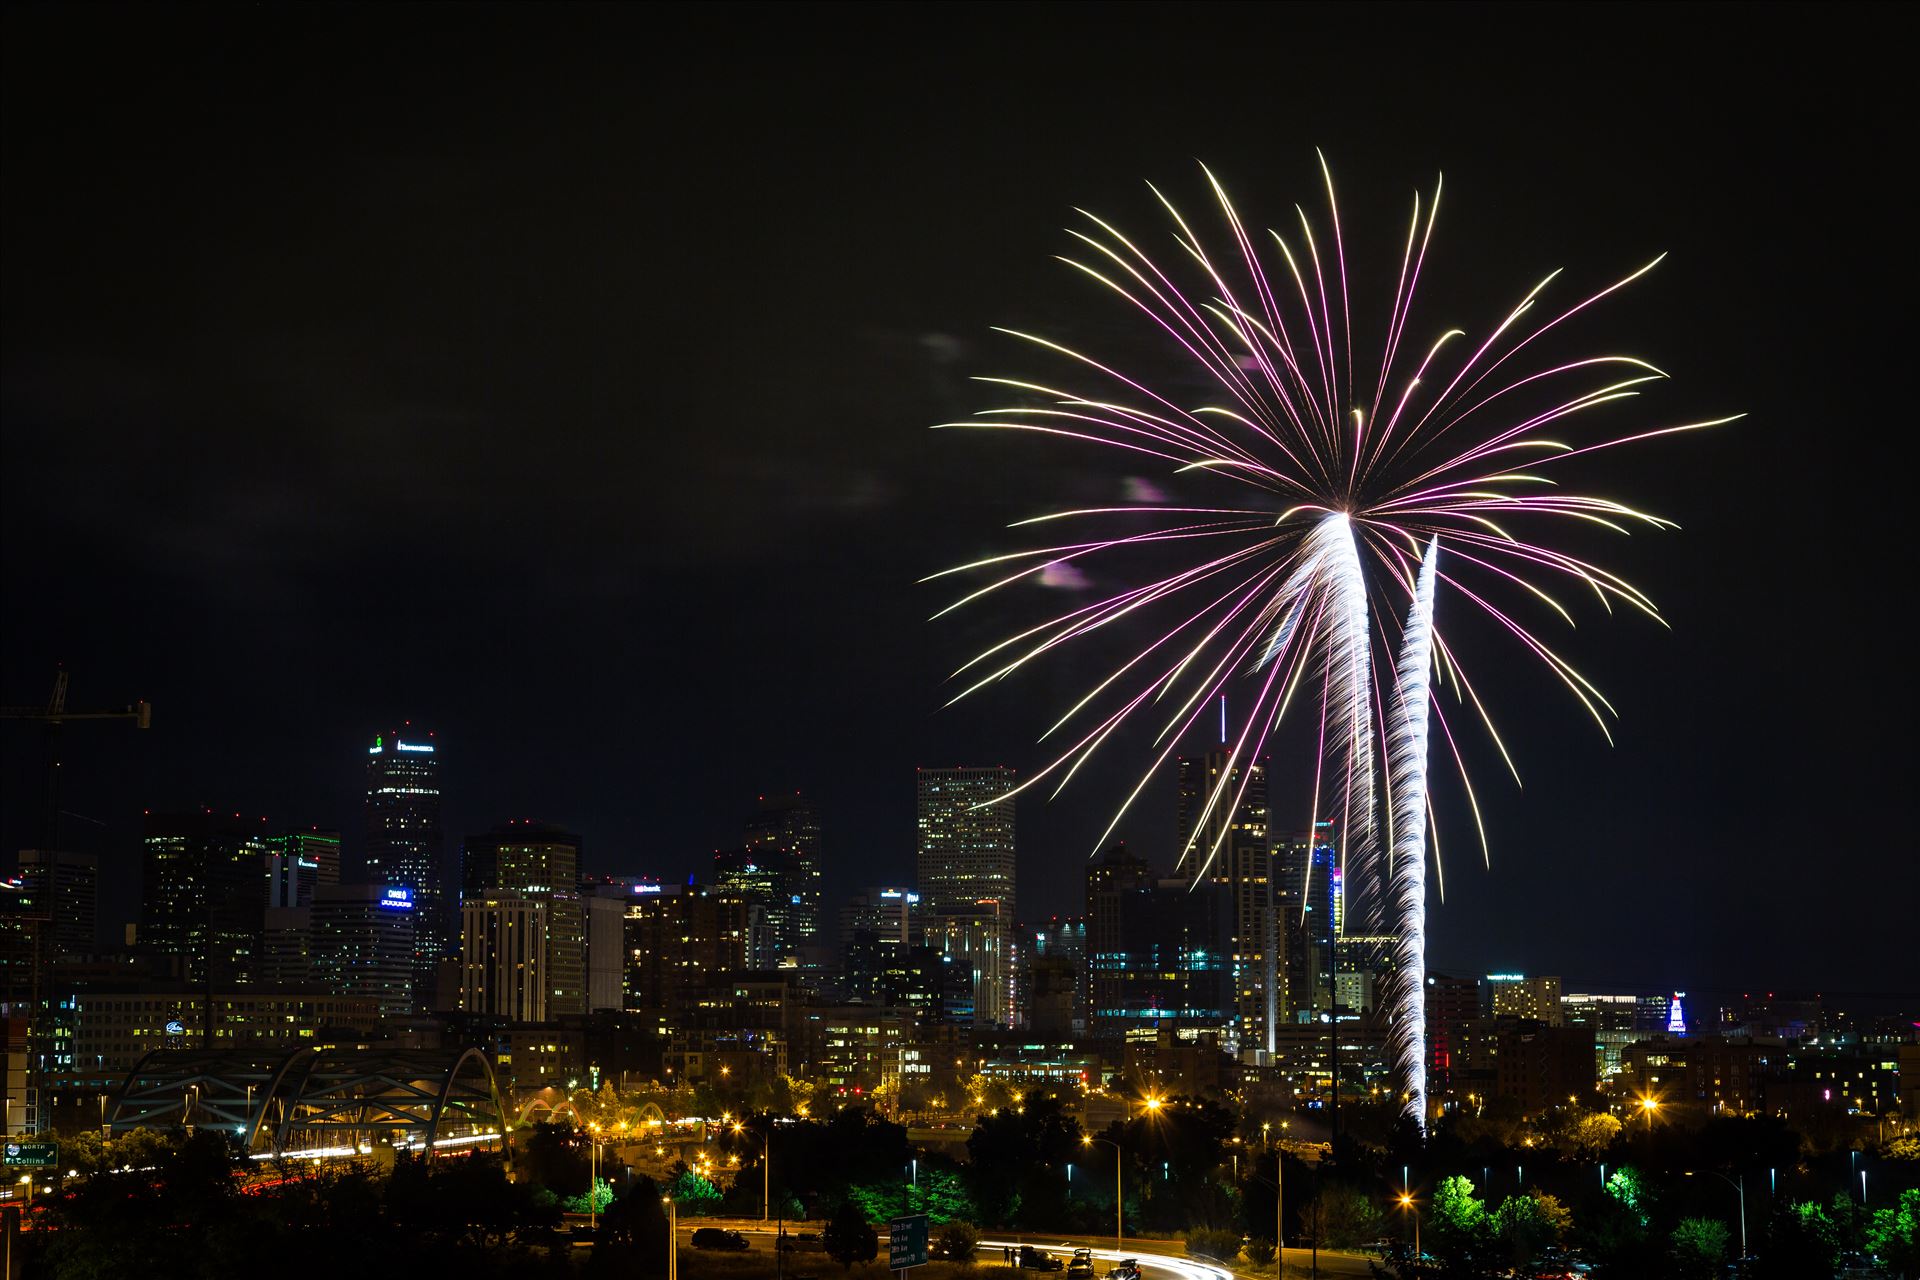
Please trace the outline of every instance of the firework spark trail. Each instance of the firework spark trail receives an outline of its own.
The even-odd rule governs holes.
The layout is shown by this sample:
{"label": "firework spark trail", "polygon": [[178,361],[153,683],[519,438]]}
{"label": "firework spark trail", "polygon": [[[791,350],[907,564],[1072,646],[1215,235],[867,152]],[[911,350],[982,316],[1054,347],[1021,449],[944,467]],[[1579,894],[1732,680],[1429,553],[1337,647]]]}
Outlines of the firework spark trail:
{"label": "firework spark trail", "polygon": [[1424,933],[1426,902],[1426,851],[1428,808],[1427,772],[1430,675],[1433,664],[1433,608],[1439,541],[1431,538],[1422,562],[1398,660],[1389,734],[1393,854],[1391,897],[1397,923],[1392,991],[1391,1056],[1404,1083],[1404,1113],[1424,1130],[1426,1121],[1426,1073]]}
{"label": "firework spark trail", "polygon": [[[1590,452],[1730,423],[1731,417],[1591,437],[1590,425],[1668,375],[1644,360],[1615,353],[1522,366],[1545,337],[1647,273],[1660,259],[1535,321],[1560,271],[1545,276],[1479,338],[1449,327],[1423,348],[1410,332],[1440,204],[1416,194],[1374,372],[1357,377],[1348,263],[1330,169],[1321,157],[1330,237],[1298,206],[1297,238],[1252,232],[1212,173],[1201,169],[1233,248],[1218,256],[1166,194],[1148,187],[1172,221],[1180,265],[1165,268],[1112,224],[1089,213],[1067,264],[1121,300],[1175,350],[1181,379],[1160,385],[1042,336],[1000,330],[1098,384],[1083,390],[1012,378],[982,378],[1022,400],[942,427],[997,430],[1109,448],[1168,464],[1173,475],[1238,486],[1238,504],[1086,506],[1016,522],[1151,520],[1157,527],[1083,533],[1077,540],[977,561],[948,572],[992,571],[996,577],[941,613],[1034,580],[1055,567],[1121,575],[1129,554],[1194,552],[1188,564],[1013,634],[966,662],[965,698],[1078,639],[1154,615],[1153,641],[1108,667],[1041,736],[1087,716],[1067,747],[1014,791],[1057,776],[1056,792],[1139,716],[1164,717],[1152,739],[1153,759],[1093,845],[1097,854],[1163,764],[1236,677],[1257,681],[1257,696],[1235,700],[1245,721],[1220,737],[1231,762],[1204,796],[1205,817],[1240,804],[1246,763],[1257,760],[1303,683],[1320,703],[1312,823],[1336,816],[1347,886],[1402,936],[1403,974],[1423,965],[1426,842],[1440,848],[1428,814],[1427,720],[1439,722],[1487,857],[1486,827],[1460,744],[1430,686],[1434,667],[1518,779],[1515,762],[1452,637],[1433,626],[1434,593],[1446,589],[1535,659],[1605,728],[1614,708],[1503,595],[1516,594],[1555,626],[1575,621],[1555,587],[1660,618],[1654,603],[1631,583],[1540,536],[1550,526],[1620,533],[1674,526],[1612,499],[1565,490],[1555,479],[1570,461]],[[1180,862],[1197,881],[1209,872],[1217,845]],[[1214,390],[1198,404],[1184,379],[1197,369]],[[1436,567],[1442,544],[1454,554],[1445,573]],[[1401,364],[1402,346],[1419,357],[1410,374]],[[1385,631],[1405,612],[1399,643]],[[1402,1057],[1409,1081],[1423,1064]]]}

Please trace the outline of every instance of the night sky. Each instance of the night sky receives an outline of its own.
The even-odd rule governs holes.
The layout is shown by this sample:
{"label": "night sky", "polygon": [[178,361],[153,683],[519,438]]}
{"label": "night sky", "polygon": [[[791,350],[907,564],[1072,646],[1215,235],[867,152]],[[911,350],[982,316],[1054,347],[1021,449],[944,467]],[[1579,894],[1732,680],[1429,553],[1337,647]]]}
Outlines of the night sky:
{"label": "night sky", "polygon": [[[140,812],[201,806],[342,828],[358,853],[366,742],[404,717],[437,731],[451,840],[509,817],[541,817],[582,831],[590,870],[683,875],[732,843],[757,793],[804,787],[825,806],[829,895],[912,876],[914,766],[1045,762],[1032,738],[1093,668],[1071,662],[947,712],[944,679],[983,640],[1062,596],[1036,588],[995,613],[928,624],[950,593],[916,578],[1020,543],[1008,521],[1167,480],[1101,452],[926,428],[995,402],[970,376],[1059,373],[990,330],[997,324],[1149,353],[1116,305],[1057,261],[1076,205],[1170,249],[1148,179],[1200,211],[1204,160],[1262,227],[1318,196],[1317,145],[1335,167],[1351,257],[1391,269],[1412,192],[1444,171],[1446,194],[1415,334],[1484,329],[1552,267],[1595,289],[1668,250],[1660,269],[1580,322],[1579,351],[1630,350],[1676,375],[1634,409],[1650,426],[1747,411],[1736,426],[1622,453],[1585,472],[1590,487],[1677,519],[1681,532],[1583,544],[1658,599],[1673,628],[1586,608],[1565,649],[1622,711],[1612,748],[1552,681],[1484,630],[1460,634],[1524,770],[1518,790],[1482,743],[1471,748],[1494,848],[1486,871],[1453,792],[1440,798],[1448,896],[1431,917],[1431,967],[1564,973],[1574,983],[1920,991],[1912,915],[1920,880],[1909,822],[1913,683],[1900,542],[1913,278],[1910,121],[1887,10],[1201,7],[877,9],[10,8],[4,24],[4,701],[39,702],[64,661],[75,707],[153,701],[150,733],[112,723],[68,729],[66,842],[104,855],[109,924],[136,913]],[[1022,914],[1080,911],[1082,862],[1128,775],[1114,767],[1019,811]],[[5,849],[37,839],[40,733],[4,729]],[[1166,866],[1173,798],[1161,787],[1123,833]],[[1283,749],[1273,757],[1275,807],[1307,815],[1308,761]]]}

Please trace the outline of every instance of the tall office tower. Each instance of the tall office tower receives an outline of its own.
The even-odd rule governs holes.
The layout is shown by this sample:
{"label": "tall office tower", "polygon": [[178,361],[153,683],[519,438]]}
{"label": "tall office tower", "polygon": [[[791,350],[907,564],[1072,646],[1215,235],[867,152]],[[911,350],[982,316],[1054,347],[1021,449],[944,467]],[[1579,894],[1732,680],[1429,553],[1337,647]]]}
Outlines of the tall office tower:
{"label": "tall office tower", "polygon": [[312,905],[270,906],[265,910],[260,953],[257,970],[261,985],[278,988],[309,987],[315,980],[312,950]]}
{"label": "tall office tower", "polygon": [[629,904],[626,926],[627,970],[626,1007],[656,1014],[685,1010],[705,994],[712,983],[728,972],[745,968],[749,910],[744,898],[709,886],[690,884],[682,886],[663,886],[658,893],[637,894]]}
{"label": "tall office tower", "polygon": [[918,889],[928,911],[990,899],[1000,903],[1009,920],[1015,907],[1015,808],[1012,800],[990,803],[1016,785],[1014,769],[998,766],[985,768],[917,769]]}
{"label": "tall office tower", "polygon": [[[1397,969],[1397,936],[1386,934],[1375,935],[1350,933],[1339,930],[1340,913],[1336,909],[1335,960],[1335,1002],[1344,1017],[1370,1015],[1382,1006],[1389,989],[1389,979]],[[1340,900],[1336,876],[1336,907]]]}
{"label": "tall office tower", "polygon": [[970,968],[931,946],[909,946],[889,956],[878,980],[874,1003],[909,1013],[916,1024],[964,1027],[974,1023],[974,985]]}
{"label": "tall office tower", "polygon": [[35,1034],[35,1015],[40,1012],[45,965],[45,937],[51,926],[50,914],[22,878],[0,880],[0,1081],[5,1085],[5,1110],[0,1115],[0,1132],[9,1137],[39,1132],[43,1120],[38,1053],[43,1037]]}
{"label": "tall office tower", "polygon": [[551,905],[544,897],[499,892],[464,895],[462,905],[462,977],[459,1003],[465,1013],[498,1016],[514,1023],[544,1022],[550,1018],[548,997],[551,984],[548,965],[552,951],[548,935]]}
{"label": "tall office tower", "polygon": [[98,921],[98,858],[92,854],[58,851],[24,850],[19,853],[20,879],[51,916],[48,930],[42,941],[48,960],[57,956],[86,954],[95,950]]}
{"label": "tall office tower", "polygon": [[845,994],[854,999],[871,1001],[879,998],[879,978],[922,932],[918,894],[899,887],[873,887],[853,896],[840,908],[838,933],[841,983]]}
{"label": "tall office tower", "polygon": [[1476,978],[1456,976],[1431,970],[1427,972],[1424,1005],[1430,1074],[1429,1093],[1437,1097],[1462,1091],[1456,1088],[1469,1063],[1472,1028],[1482,1017],[1480,985]]}
{"label": "tall office tower", "polygon": [[743,848],[715,851],[713,883],[718,890],[739,896],[747,902],[750,913],[746,968],[765,969],[796,966],[801,941],[799,927],[800,895],[795,889],[805,871],[796,856],[764,844],[759,850]]}
{"label": "tall office tower", "polygon": [[179,957],[188,984],[230,989],[247,985],[253,978],[253,961],[263,923],[267,850],[264,840],[240,819],[205,813],[179,815],[148,815],[145,823],[142,909],[139,935],[142,946],[155,954]]}
{"label": "tall office tower", "polygon": [[317,884],[337,884],[340,880],[341,837],[338,832],[307,828],[268,836],[266,842],[269,852],[269,906],[291,908],[311,905]]}
{"label": "tall office tower", "polygon": [[848,899],[839,912],[839,940],[843,948],[858,930],[872,931],[883,945],[909,946],[921,929],[920,894],[901,887],[870,887]]}
{"label": "tall office tower", "polygon": [[1332,823],[1319,820],[1312,831],[1287,837],[1276,843],[1279,915],[1284,939],[1284,1013],[1291,1021],[1312,1021],[1332,1004],[1335,951],[1344,899],[1339,884],[1340,871]]}
{"label": "tall office tower", "polygon": [[411,1014],[414,1010],[415,958],[419,952],[415,935],[416,907],[411,889],[403,885],[337,885],[317,886],[309,916],[311,931],[311,964],[315,984],[330,995],[371,999],[382,1016]]}
{"label": "tall office tower", "polygon": [[1016,1012],[1012,947],[1013,927],[1005,905],[990,898],[935,908],[927,920],[927,944],[938,949],[954,963],[966,967],[973,984],[974,1023],[979,1026],[1010,1027]]}
{"label": "tall office tower", "polygon": [[1280,935],[1268,827],[1267,776],[1263,764],[1242,762],[1229,768],[1230,753],[1224,746],[1179,761],[1177,827],[1180,855],[1176,871],[1191,878],[1201,875],[1228,890],[1232,904],[1231,960],[1236,1004],[1230,1031],[1248,1061],[1265,1061],[1275,1050],[1275,1029],[1281,1017]]}
{"label": "tall office tower", "polygon": [[1054,917],[1036,931],[1035,942],[1037,963],[1065,962],[1074,974],[1073,989],[1070,1016],[1074,1035],[1084,1034],[1087,1029],[1087,956],[1088,922],[1085,917]]}
{"label": "tall office tower", "polygon": [[1095,1037],[1111,1040],[1125,1039],[1131,1031],[1144,1028],[1216,1032],[1233,1021],[1239,1004],[1230,949],[1235,913],[1233,887],[1205,880],[1197,886],[1184,877],[1128,887],[1106,887],[1100,896],[1099,941],[1089,938],[1088,964],[1093,973],[1093,1004],[1089,1011]]}
{"label": "tall office tower", "polygon": [[582,881],[580,888],[584,927],[585,1009],[590,1013],[606,1010],[618,1011],[624,1008],[624,980],[626,964],[625,924],[631,892],[631,883],[615,886],[600,882]]}
{"label": "tall office tower", "polygon": [[[540,1005],[543,1019],[581,1013],[586,1009],[584,941],[585,922],[577,881],[582,840],[575,834],[553,825],[527,820],[514,820],[465,841],[462,880],[463,899],[470,901],[485,899],[525,899],[546,903],[542,926],[543,958],[541,967],[546,989]],[[464,949],[470,934],[463,910],[462,974],[472,971],[473,959]]]}
{"label": "tall office tower", "polygon": [[1495,1018],[1509,1017],[1540,1021],[1554,1025],[1562,1024],[1561,980],[1558,976],[1535,977],[1511,973],[1487,975],[1484,988],[1488,998],[1488,1012]]}
{"label": "tall office tower", "polygon": [[[1015,909],[1015,806],[1011,799],[993,803],[1015,785],[1015,770],[1002,766],[979,768],[917,769],[918,888],[930,927],[972,947],[970,965],[984,988],[976,991],[976,1021],[1007,1026],[1014,1012],[1010,958],[1011,926]],[[1000,930],[991,938],[978,933],[982,927]]]}
{"label": "tall office tower", "polygon": [[37,985],[48,960],[45,953],[52,922],[41,891],[22,877],[0,880],[0,1017],[29,1017],[38,999]]}
{"label": "tall office tower", "polygon": [[[791,933],[788,945],[794,950],[823,941],[821,911],[822,829],[817,807],[797,791],[789,795],[762,796],[745,829],[744,846],[762,864],[785,865],[789,874]],[[783,861],[775,861],[773,854],[783,855]]]}
{"label": "tall office tower", "polygon": [[1121,932],[1123,918],[1119,895],[1154,885],[1156,878],[1149,863],[1129,852],[1125,842],[1116,842],[1086,873],[1086,908],[1087,918],[1083,980],[1087,1025],[1095,1036],[1117,1039],[1125,1029],[1119,1020],[1101,1017],[1097,1010],[1121,1007],[1125,949]]}
{"label": "tall office tower", "polygon": [[1064,955],[1037,955],[1026,970],[1023,991],[1022,1023],[1032,1035],[1065,1040],[1075,1034],[1073,1017],[1078,975],[1073,963]]}
{"label": "tall office tower", "polygon": [[451,917],[445,891],[445,846],[441,818],[441,783],[438,752],[430,734],[408,722],[395,731],[378,735],[368,749],[366,882],[379,885],[406,887],[413,901],[414,947],[412,986],[416,1010],[424,1010],[434,1002],[437,966],[441,958],[454,952]]}

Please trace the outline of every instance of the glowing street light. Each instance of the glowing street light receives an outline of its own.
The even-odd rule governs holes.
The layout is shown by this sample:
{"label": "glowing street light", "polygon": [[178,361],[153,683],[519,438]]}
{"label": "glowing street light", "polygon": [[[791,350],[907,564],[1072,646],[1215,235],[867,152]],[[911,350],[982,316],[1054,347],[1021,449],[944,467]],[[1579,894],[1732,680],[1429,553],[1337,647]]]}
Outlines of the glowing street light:
{"label": "glowing street light", "polygon": [[[1713,1170],[1707,1170],[1706,1172],[1726,1182],[1735,1189],[1739,1197],[1740,1206],[1739,1219],[1741,1242],[1741,1255],[1744,1260],[1748,1253],[1745,1207],[1744,1182],[1744,1173],[1737,1180]],[[1695,1171],[1685,1171],[1684,1176],[1690,1177],[1694,1176]]]}
{"label": "glowing street light", "polygon": [[1122,1186],[1123,1153],[1119,1143],[1111,1140],[1095,1138],[1091,1136],[1083,1136],[1083,1145],[1090,1146],[1097,1144],[1111,1146],[1116,1152],[1116,1236],[1115,1249],[1118,1254],[1123,1248],[1123,1226],[1124,1198]]}

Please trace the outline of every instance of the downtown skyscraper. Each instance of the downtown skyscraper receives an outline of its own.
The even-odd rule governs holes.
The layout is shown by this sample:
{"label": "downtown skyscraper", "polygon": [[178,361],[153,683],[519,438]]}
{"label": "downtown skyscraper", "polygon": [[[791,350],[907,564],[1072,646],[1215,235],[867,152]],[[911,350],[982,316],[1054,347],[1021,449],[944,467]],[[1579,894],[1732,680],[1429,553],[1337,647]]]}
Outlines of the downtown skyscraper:
{"label": "downtown skyscraper", "polygon": [[1345,895],[1333,823],[1317,820],[1312,831],[1292,834],[1277,842],[1279,899],[1286,939],[1285,975],[1285,1008],[1290,1021],[1312,1021],[1318,1012],[1328,1011],[1334,1002],[1336,942],[1344,930]]}
{"label": "downtown skyscraper", "polygon": [[409,892],[414,926],[413,998],[415,1010],[425,1010],[435,1001],[437,965],[455,952],[445,891],[445,844],[441,816],[441,785],[439,759],[433,735],[406,722],[400,729],[378,735],[368,749],[366,809],[367,828],[366,879],[371,885],[404,887]]}
{"label": "downtown skyscraper", "polygon": [[538,1021],[586,1012],[584,944],[585,912],[579,890],[580,836],[554,825],[517,819],[464,841],[461,920],[461,1004],[466,1011],[502,1014],[519,1021]]}
{"label": "downtown skyscraper", "polygon": [[1234,1014],[1231,1032],[1240,1054],[1248,1061],[1266,1061],[1275,1049],[1275,1030],[1281,1011],[1280,931],[1268,830],[1267,775],[1263,763],[1231,763],[1225,745],[1179,761],[1177,830],[1180,852],[1176,871],[1190,880],[1200,877],[1225,891],[1228,901],[1228,938]]}
{"label": "downtown skyscraper", "polygon": [[821,931],[822,824],[816,805],[797,791],[790,794],[761,796],[744,830],[744,847],[756,865],[779,868],[785,883],[787,930],[777,944],[788,954],[826,942]]}
{"label": "downtown skyscraper", "polygon": [[974,972],[976,1023],[1009,1026],[1013,1016],[1012,926],[1015,906],[1015,807],[1012,799],[992,803],[1015,785],[1015,770],[1002,766],[974,768],[922,769],[917,770],[917,873],[929,943],[966,960]]}

